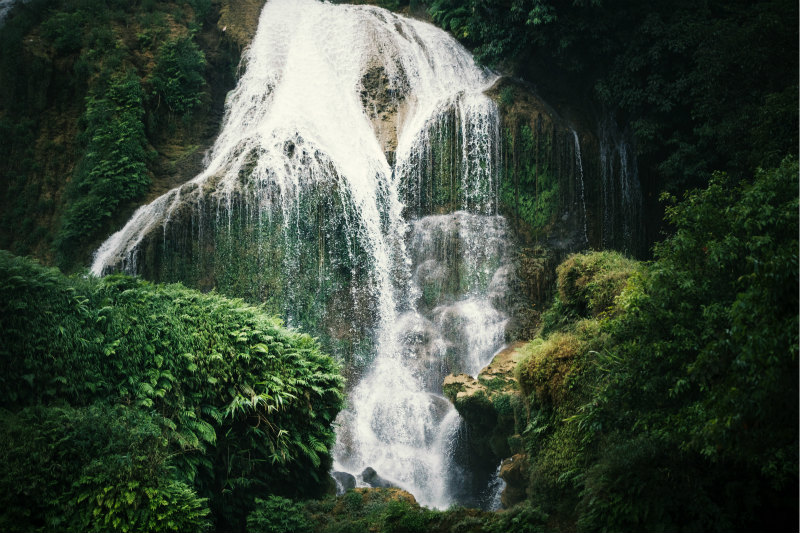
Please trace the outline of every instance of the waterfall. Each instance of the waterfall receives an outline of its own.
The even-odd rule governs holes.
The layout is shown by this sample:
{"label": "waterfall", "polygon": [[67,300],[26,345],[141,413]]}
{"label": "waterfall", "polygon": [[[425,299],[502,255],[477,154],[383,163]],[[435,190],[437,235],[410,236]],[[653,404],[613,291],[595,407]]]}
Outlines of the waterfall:
{"label": "waterfall", "polygon": [[454,458],[462,435],[460,417],[441,394],[442,377],[451,372],[477,374],[503,345],[511,261],[508,225],[497,213],[497,191],[500,178],[500,131],[497,107],[483,92],[497,79],[491,72],[477,66],[469,53],[442,29],[371,6],[333,5],[312,0],[269,0],[262,11],[257,32],[243,60],[244,74],[228,97],[222,128],[201,174],[137,210],[127,224],[99,247],[90,270],[97,276],[117,269],[163,280],[174,280],[266,302],[292,325],[309,331],[345,364],[349,407],[339,416],[334,467],[357,476],[368,466],[386,480],[413,493],[421,504],[443,508],[459,502],[456,489],[471,483]]}
{"label": "waterfall", "polygon": [[635,153],[630,145],[629,136],[620,131],[613,117],[608,115],[600,124],[600,152],[602,195],[602,236],[601,243],[603,248],[615,248],[634,255],[640,253],[643,243],[641,211],[642,203],[642,195],[638,172],[638,164]]}
{"label": "waterfall", "polygon": [[572,129],[573,137],[574,137],[576,161],[579,171],[580,193],[583,212],[583,230],[584,244],[588,244],[587,219],[587,215],[585,195],[584,175],[582,159],[581,148],[578,134],[576,130]]}

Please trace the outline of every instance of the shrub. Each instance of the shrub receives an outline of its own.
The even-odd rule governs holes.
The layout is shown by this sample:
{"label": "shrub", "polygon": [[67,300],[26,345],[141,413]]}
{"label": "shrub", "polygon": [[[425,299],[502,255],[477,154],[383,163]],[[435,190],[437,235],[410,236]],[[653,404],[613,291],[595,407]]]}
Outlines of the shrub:
{"label": "shrub", "polygon": [[41,25],[43,36],[51,41],[57,52],[63,54],[79,51],[82,45],[83,31],[83,27],[85,23],[85,16],[83,12],[80,11],[76,12],[56,12]]}
{"label": "shrub", "polygon": [[0,502],[5,510],[0,517],[0,527],[5,531],[135,531],[139,530],[180,531],[203,531],[209,527],[207,502],[190,487],[173,479],[168,461],[170,453],[157,418],[135,408],[97,403],[84,407],[29,407],[17,413],[3,412],[0,418],[0,457],[4,466],[0,475]]}
{"label": "shrub", "polygon": [[311,531],[312,524],[305,509],[301,503],[277,496],[270,496],[267,500],[255,499],[255,510],[247,516],[247,529],[249,533],[307,533]]}
{"label": "shrub", "polygon": [[487,530],[490,533],[541,533],[547,531],[546,524],[548,515],[527,501],[499,515]]}
{"label": "shrub", "polygon": [[97,279],[69,279],[57,272],[0,251],[0,329],[1,407],[18,409],[37,403],[69,402],[78,407],[98,401],[132,406],[159,416],[181,481],[195,487],[200,495],[209,499],[218,527],[241,527],[256,497],[265,497],[278,490],[293,496],[319,495],[326,484],[331,460],[328,451],[335,441],[331,424],[342,406],[341,379],[334,361],[321,353],[313,338],[287,330],[259,308],[212,294],[204,295],[178,285],[158,286],[120,275]]}
{"label": "shrub", "polygon": [[160,48],[156,60],[156,65],[153,71],[151,82],[154,94],[165,103],[170,111],[179,115],[185,115],[201,103],[202,92],[205,86],[204,70],[205,66],[205,57],[203,53],[194,42],[190,35],[165,42]]}

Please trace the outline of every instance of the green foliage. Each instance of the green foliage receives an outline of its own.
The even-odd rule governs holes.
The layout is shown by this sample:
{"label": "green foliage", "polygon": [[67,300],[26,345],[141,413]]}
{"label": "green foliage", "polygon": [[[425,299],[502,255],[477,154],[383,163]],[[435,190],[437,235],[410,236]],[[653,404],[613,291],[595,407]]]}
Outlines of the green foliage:
{"label": "green foliage", "polygon": [[495,521],[488,526],[487,531],[490,533],[542,533],[549,530],[546,526],[548,515],[543,512],[539,508],[532,505],[529,501],[526,501],[499,515]]}
{"label": "green foliage", "polygon": [[206,85],[204,76],[205,56],[189,36],[166,41],[159,49],[151,81],[154,93],[159,99],[164,101],[171,112],[181,115],[186,115],[201,103],[202,92]]}
{"label": "green foliage", "polygon": [[195,14],[195,18],[201,21],[207,17],[211,9],[211,0],[188,0],[188,4],[193,8]]}
{"label": "green foliage", "polygon": [[775,166],[786,153],[797,153],[798,112],[796,103],[798,70],[797,28],[798,6],[793,0],[666,2],[653,5],[630,0],[557,2],[550,0],[506,0],[491,3],[480,0],[433,0],[428,11],[434,21],[470,46],[484,63],[507,66],[560,99],[567,92],[591,107],[600,104],[632,127],[643,161],[659,175],[659,186],[675,191],[707,182],[713,169],[723,169],[741,178],[757,166]]}
{"label": "green foliage", "polygon": [[[668,431],[681,450],[717,465],[734,463],[761,477],[776,489],[796,481],[797,413],[794,372],[797,364],[797,162],[790,159],[773,171],[759,171],[753,184],[734,188],[724,175],[717,175],[706,190],[689,192],[683,201],[667,209],[667,218],[677,232],[655,248],[657,260],[624,299],[624,315],[609,326],[617,340],[620,374],[608,382],[600,397],[602,407],[593,415],[602,418],[607,409],[635,404],[648,407],[629,413],[653,426],[650,431]],[[647,382],[628,383],[632,375],[652,376]]]}
{"label": "green foliage", "polygon": [[204,531],[209,527],[207,502],[188,486],[173,479],[168,463],[169,449],[156,416],[137,409],[120,405],[113,407],[99,403],[84,407],[30,407],[16,413],[5,412],[0,416],[3,469],[0,480],[4,513],[0,516],[0,526],[5,531]]}
{"label": "green foliage", "polygon": [[[302,531],[322,533],[361,533],[367,531],[410,533],[532,533],[546,531],[545,526],[548,516],[538,508],[526,502],[502,514],[458,507],[452,507],[445,511],[432,510],[421,507],[413,501],[410,495],[396,489],[355,489],[336,497],[330,496],[322,500],[306,502],[302,504],[285,501],[280,503],[281,510],[277,511],[276,521],[283,520],[284,513],[291,509],[311,522],[304,524]],[[263,531],[297,531],[294,529],[266,529]],[[268,513],[259,515],[266,520]],[[254,532],[261,529],[248,529]],[[258,514],[259,509],[250,516]]]}
{"label": "green foliage", "polygon": [[52,42],[53,46],[59,54],[63,54],[72,53],[80,50],[82,46],[83,31],[86,15],[81,11],[75,12],[60,12],[56,13],[45,21],[42,25],[42,32],[43,36]]}
{"label": "green foliage", "polygon": [[[169,443],[178,478],[208,500],[218,527],[241,527],[256,498],[277,492],[293,496],[318,494],[326,482],[334,436],[331,425],[342,404],[341,381],[336,364],[321,352],[312,338],[283,329],[275,319],[240,301],[190,291],[178,285],[156,286],[120,275],[97,280],[67,279],[57,272],[5,253],[0,254],[0,291],[4,303],[0,307],[0,364],[4,372],[0,405],[17,410],[28,405],[66,401],[78,407],[96,401],[127,405],[155,414]],[[182,501],[179,491],[163,497]]]}
{"label": "green foliage", "polygon": [[752,184],[736,185],[725,175],[717,174],[707,189],[692,191],[667,208],[667,219],[676,232],[656,247],[654,263],[637,266],[620,256],[605,252],[569,257],[558,269],[559,302],[553,309],[566,311],[564,320],[551,319],[552,333],[528,346],[531,355],[519,365],[520,385],[529,396],[529,420],[524,436],[530,462],[532,502],[551,515],[576,519],[578,530],[595,531],[645,530],[666,531],[785,529],[797,521],[797,464],[798,246],[798,164],[790,157],[779,168],[758,171]]}
{"label": "green foliage", "polygon": [[77,243],[95,236],[122,202],[138,198],[147,190],[150,180],[146,164],[149,155],[146,148],[147,142],[142,121],[144,114],[144,94],[138,76],[131,70],[124,70],[111,76],[107,85],[92,92],[87,99],[85,116],[87,145],[84,159],[76,171],[69,191],[72,202],[64,214],[56,245],[62,256],[62,262],[73,260],[72,253]]}
{"label": "green foliage", "polygon": [[551,139],[535,132],[527,122],[505,131],[505,144],[510,152],[511,161],[500,187],[500,201],[506,206],[513,210],[514,215],[520,219],[537,236],[544,235],[553,223],[559,206],[559,185],[557,177],[550,170],[545,153],[550,148]]}
{"label": "green foliage", "polygon": [[247,529],[249,533],[308,533],[311,529],[312,525],[305,509],[301,503],[277,496],[271,496],[266,500],[255,499],[255,510],[247,518]]}

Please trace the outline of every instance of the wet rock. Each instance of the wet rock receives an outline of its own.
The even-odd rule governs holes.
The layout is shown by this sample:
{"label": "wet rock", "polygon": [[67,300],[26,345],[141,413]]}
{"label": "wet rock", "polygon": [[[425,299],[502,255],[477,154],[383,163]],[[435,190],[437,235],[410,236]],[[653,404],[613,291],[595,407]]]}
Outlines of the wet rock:
{"label": "wet rock", "polygon": [[368,467],[363,470],[361,474],[362,480],[370,486],[374,488],[398,488],[394,484],[378,475],[376,471],[372,467]]}
{"label": "wet rock", "polygon": [[514,428],[519,425],[519,419],[525,416],[520,410],[522,404],[519,400],[519,385],[515,376],[515,369],[523,355],[520,350],[525,343],[517,342],[497,353],[490,364],[480,372],[477,379],[467,374],[448,375],[443,382],[443,392],[463,418],[472,437],[469,440],[470,454],[479,460],[495,464],[502,458],[519,451],[519,443],[513,438]]}
{"label": "wet rock", "polygon": [[501,495],[501,503],[504,508],[508,508],[525,500],[527,496],[526,492],[528,481],[528,458],[526,454],[517,454],[503,461],[498,476],[506,482],[506,486]]}
{"label": "wet rock", "polygon": [[337,495],[342,494],[356,487],[356,480],[354,476],[346,472],[336,471],[332,471],[330,475],[335,480],[336,484],[336,491]]}

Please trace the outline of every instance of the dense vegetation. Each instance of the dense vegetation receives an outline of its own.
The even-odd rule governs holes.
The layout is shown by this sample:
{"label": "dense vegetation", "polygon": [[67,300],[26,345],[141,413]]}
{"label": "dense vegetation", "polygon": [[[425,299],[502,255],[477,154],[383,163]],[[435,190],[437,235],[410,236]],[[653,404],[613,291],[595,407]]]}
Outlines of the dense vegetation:
{"label": "dense vegetation", "polygon": [[[100,280],[71,277],[0,251],[0,529],[9,531],[216,530],[285,531],[735,531],[796,529],[798,508],[798,218],[797,3],[789,0],[637,2],[630,0],[430,0],[379,0],[386,7],[424,13],[473,49],[481,60],[534,83],[543,96],[589,121],[613,120],[632,135],[651,203],[664,190],[666,238],[654,246],[652,262],[638,263],[611,251],[572,255],[558,267],[556,293],[517,371],[521,397],[494,396],[508,442],[488,447],[525,455],[524,501],[501,515],[461,509],[432,512],[393,492],[360,490],[316,500],[326,488],[333,419],[342,405],[338,368],[309,337],[286,330],[261,308],[172,285],[161,286],[117,275]],[[136,203],[185,176],[176,169],[193,158],[215,124],[225,90],[232,82],[239,51],[212,38],[215,17],[232,6],[215,1],[32,0],[15,8],[0,33],[0,246],[74,269]],[[545,231],[554,223],[555,169],[538,160],[537,132],[522,126],[503,132],[520,156],[500,191],[532,229]],[[240,252],[244,240],[218,248],[227,277],[217,284],[234,288],[256,269],[262,277],[278,275]],[[303,312],[322,314],[318,301],[297,302]]]}
{"label": "dense vegetation", "polygon": [[134,2],[114,0],[34,0],[16,5],[0,30],[0,195],[0,246],[21,254],[31,253],[70,270],[86,262],[89,250],[113,228],[133,205],[174,174],[191,173],[198,148],[214,133],[225,92],[232,86],[238,57],[237,43],[222,43],[213,22],[220,8],[209,0],[177,2],[146,0]]}
{"label": "dense vegetation", "polygon": [[724,170],[738,178],[749,175],[757,166],[773,167],[787,154],[796,151],[798,140],[797,92],[798,88],[797,3],[790,0],[734,1],[705,0],[645,3],[628,0],[603,0],[556,2],[549,0],[504,0],[496,3],[477,0],[431,0],[428,11],[435,22],[473,48],[481,61],[502,66],[536,83],[550,100],[584,108],[602,107],[623,125],[630,124],[639,152],[650,172],[649,190],[668,189],[673,192],[704,184],[714,170]]}
{"label": "dense vegetation", "polygon": [[259,308],[213,294],[204,295],[177,285],[159,286],[123,276],[111,276],[100,280],[63,277],[59,272],[3,252],[0,256],[0,342],[3,471],[0,475],[2,490],[2,529],[18,531],[202,530],[209,521],[219,529],[241,530],[255,499],[273,494],[296,497],[320,495],[325,490],[334,435],[331,424],[342,405],[341,380],[337,366],[310,337],[286,330]]}
{"label": "dense vegetation", "polygon": [[542,336],[528,344],[526,357],[517,370],[529,408],[518,415],[528,420],[524,438],[530,462],[529,500],[551,518],[549,524],[587,531],[721,531],[788,530],[796,527],[798,498],[797,426],[798,284],[797,273],[798,165],[793,159],[770,171],[759,171],[753,183],[736,187],[727,176],[717,174],[707,189],[687,193],[684,199],[668,207],[667,218],[675,233],[657,246],[652,264],[637,264],[609,251],[571,257],[558,268],[558,293],[553,307],[544,315]]}
{"label": "dense vegetation", "polygon": [[258,501],[256,508],[248,518],[248,532],[255,533],[359,533],[370,531],[409,533],[458,533],[477,532],[497,533],[541,531],[542,513],[528,505],[522,505],[503,513],[495,513],[458,507],[454,507],[444,512],[431,510],[418,505],[409,493],[395,489],[355,489],[339,496],[329,496],[323,499],[304,502],[298,502],[279,497]]}

